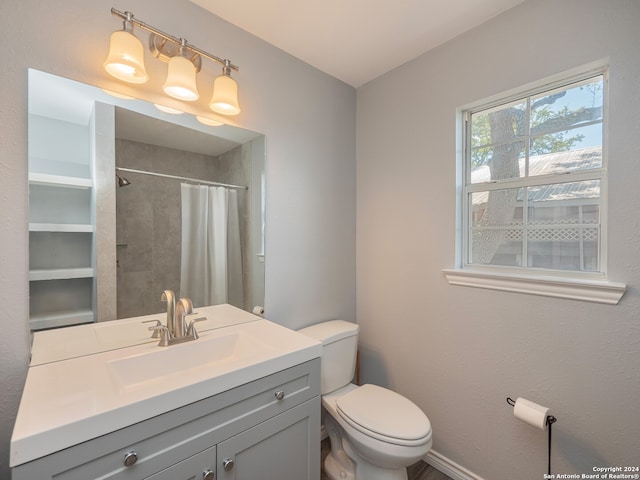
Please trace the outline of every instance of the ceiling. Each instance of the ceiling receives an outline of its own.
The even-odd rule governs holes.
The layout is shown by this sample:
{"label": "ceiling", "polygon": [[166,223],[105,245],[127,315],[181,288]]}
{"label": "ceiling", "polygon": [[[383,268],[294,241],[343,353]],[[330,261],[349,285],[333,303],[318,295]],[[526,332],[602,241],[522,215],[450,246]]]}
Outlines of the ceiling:
{"label": "ceiling", "polygon": [[400,65],[484,22],[525,0],[288,0],[190,0],[216,15],[296,57],[354,87],[358,87]]}

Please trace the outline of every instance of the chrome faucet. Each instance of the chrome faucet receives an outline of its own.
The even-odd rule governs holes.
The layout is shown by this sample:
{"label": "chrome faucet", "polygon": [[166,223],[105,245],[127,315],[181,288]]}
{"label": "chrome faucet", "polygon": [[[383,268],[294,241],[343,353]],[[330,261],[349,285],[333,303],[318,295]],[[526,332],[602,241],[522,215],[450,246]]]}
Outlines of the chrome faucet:
{"label": "chrome faucet", "polygon": [[166,326],[171,336],[175,336],[175,311],[176,305],[174,292],[171,290],[165,290],[161,296],[161,301],[166,302],[167,304],[167,315]]}
{"label": "chrome faucet", "polygon": [[161,300],[167,303],[167,322],[166,326],[161,325],[158,320],[156,325],[148,328],[154,332],[153,338],[159,338],[155,335],[159,332],[160,337],[159,346],[166,346],[198,339],[198,335],[194,325],[197,322],[206,320],[206,317],[197,318],[188,323],[186,321],[186,317],[190,315],[196,315],[193,311],[193,305],[190,299],[186,298],[180,298],[176,303],[174,293],[170,290],[166,290],[162,293]]}
{"label": "chrome faucet", "polygon": [[185,322],[185,316],[193,314],[193,306],[191,300],[187,298],[181,298],[177,303],[175,314],[174,322],[175,330],[175,337],[177,338],[184,337],[186,333],[187,328]]}

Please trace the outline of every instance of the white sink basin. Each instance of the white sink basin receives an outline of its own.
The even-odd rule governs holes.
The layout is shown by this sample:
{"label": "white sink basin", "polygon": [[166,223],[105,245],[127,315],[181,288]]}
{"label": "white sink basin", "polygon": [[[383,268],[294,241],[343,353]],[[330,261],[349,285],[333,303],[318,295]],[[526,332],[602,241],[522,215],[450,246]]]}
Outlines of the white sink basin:
{"label": "white sink basin", "polygon": [[[236,324],[200,332],[200,339],[161,348],[156,340],[139,345],[30,366],[11,440],[11,465],[18,465],[198,401],[318,357],[322,351],[321,343],[265,319],[236,323],[232,315],[223,320]],[[109,333],[108,328],[104,331],[105,337],[112,333],[117,337],[117,329]],[[215,320],[212,325],[218,326],[223,322]]]}
{"label": "white sink basin", "polygon": [[122,388],[130,388],[159,381],[166,382],[175,376],[184,377],[192,377],[200,370],[212,375],[224,369],[228,369],[241,362],[245,363],[272,353],[273,347],[246,331],[239,331],[226,334],[224,329],[219,332],[215,331],[204,334],[199,339],[184,343],[165,347],[158,347],[151,351],[113,360],[108,362],[108,367],[116,383]]}

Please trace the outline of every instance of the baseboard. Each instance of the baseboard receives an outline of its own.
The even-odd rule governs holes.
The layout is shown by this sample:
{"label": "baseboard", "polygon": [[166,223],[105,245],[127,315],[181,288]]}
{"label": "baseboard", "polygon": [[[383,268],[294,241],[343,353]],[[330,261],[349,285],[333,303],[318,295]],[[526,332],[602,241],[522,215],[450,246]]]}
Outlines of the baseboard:
{"label": "baseboard", "polygon": [[441,454],[435,451],[431,450],[424,458],[423,460],[437,470],[445,474],[453,480],[484,480],[483,478],[475,474]]}

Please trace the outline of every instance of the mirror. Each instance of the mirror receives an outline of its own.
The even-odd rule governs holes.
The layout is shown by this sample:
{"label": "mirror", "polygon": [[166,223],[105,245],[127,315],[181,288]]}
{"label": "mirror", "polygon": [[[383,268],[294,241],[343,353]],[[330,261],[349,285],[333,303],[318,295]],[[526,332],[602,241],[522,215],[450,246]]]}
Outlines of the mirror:
{"label": "mirror", "polygon": [[160,296],[165,288],[192,299],[196,307],[228,303],[248,311],[264,304],[264,189],[265,135],[232,126],[206,126],[190,114],[171,115],[142,100],[118,98],[98,88],[31,69],[29,75],[30,327],[37,330],[141,316],[164,311]]}

